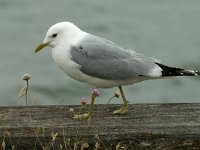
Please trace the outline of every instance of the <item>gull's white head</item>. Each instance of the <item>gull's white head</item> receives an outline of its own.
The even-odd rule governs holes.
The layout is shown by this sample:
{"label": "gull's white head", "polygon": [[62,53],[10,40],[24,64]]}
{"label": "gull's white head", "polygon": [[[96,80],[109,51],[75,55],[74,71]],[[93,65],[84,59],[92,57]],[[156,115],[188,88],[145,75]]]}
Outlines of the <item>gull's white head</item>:
{"label": "gull's white head", "polygon": [[72,23],[68,22],[60,22],[50,27],[46,34],[46,36],[42,44],[39,45],[35,50],[35,52],[37,52],[41,50],[43,48],[47,46],[49,46],[53,48],[60,44],[63,40],[66,42],[73,39],[75,37],[79,34],[80,34],[81,30],[76,26]]}

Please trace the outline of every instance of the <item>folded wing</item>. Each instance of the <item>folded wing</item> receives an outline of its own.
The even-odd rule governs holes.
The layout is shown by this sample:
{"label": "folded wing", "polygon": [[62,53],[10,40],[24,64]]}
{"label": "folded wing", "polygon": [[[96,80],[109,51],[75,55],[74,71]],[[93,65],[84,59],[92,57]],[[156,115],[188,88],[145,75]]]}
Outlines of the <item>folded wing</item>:
{"label": "folded wing", "polygon": [[88,34],[83,40],[76,44],[72,46],[71,51],[72,60],[76,62],[80,67],[79,69],[84,73],[91,76],[103,79],[114,80],[127,80],[137,78],[141,76],[145,77],[150,78],[158,77],[162,75],[162,69],[155,63],[157,63],[155,59],[143,56],[144,55],[139,54],[134,51],[125,49],[112,42],[105,39],[94,36]]}

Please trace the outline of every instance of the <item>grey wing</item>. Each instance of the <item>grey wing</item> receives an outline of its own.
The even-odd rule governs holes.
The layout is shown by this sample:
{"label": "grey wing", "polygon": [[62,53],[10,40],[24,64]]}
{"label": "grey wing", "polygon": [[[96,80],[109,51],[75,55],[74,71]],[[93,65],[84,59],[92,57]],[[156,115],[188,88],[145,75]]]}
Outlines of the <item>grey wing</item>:
{"label": "grey wing", "polygon": [[136,53],[133,51],[121,48],[116,44],[112,42],[92,35],[89,35],[86,37],[81,41],[77,44],[72,46],[71,52],[72,60],[76,62],[80,66],[80,70],[84,73],[90,76],[97,77],[102,79],[117,80],[124,80],[133,79],[139,76],[151,76],[150,72],[159,66],[155,64],[153,59],[144,56]]}

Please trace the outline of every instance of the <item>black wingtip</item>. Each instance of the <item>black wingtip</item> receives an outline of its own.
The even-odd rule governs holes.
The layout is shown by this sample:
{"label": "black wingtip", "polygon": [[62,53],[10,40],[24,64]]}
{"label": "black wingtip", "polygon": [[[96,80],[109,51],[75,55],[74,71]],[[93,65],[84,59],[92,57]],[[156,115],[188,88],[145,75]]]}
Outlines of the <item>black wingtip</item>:
{"label": "black wingtip", "polygon": [[195,71],[196,75],[200,75],[200,71]]}
{"label": "black wingtip", "polygon": [[162,64],[156,63],[162,70],[162,75],[163,77],[174,76],[193,76],[200,75],[200,72],[199,71],[187,70],[179,68],[172,67],[166,66]]}

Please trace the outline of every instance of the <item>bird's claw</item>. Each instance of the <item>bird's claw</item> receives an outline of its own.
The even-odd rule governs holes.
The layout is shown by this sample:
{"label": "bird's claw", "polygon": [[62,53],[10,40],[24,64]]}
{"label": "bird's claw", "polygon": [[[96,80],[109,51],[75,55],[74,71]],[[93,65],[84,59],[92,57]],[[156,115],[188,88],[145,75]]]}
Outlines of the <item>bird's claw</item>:
{"label": "bird's claw", "polygon": [[75,115],[74,114],[73,119],[78,119],[82,120],[87,119],[91,116],[90,115],[89,113],[86,113],[84,114],[79,115]]}
{"label": "bird's claw", "polygon": [[79,115],[75,115],[74,114],[73,119],[85,120],[86,118],[89,125],[91,121],[91,113],[86,113],[84,114]]}
{"label": "bird's claw", "polygon": [[124,104],[120,109],[113,111],[113,114],[123,114],[127,113],[128,109],[128,102],[127,100],[125,104],[124,102]]}

